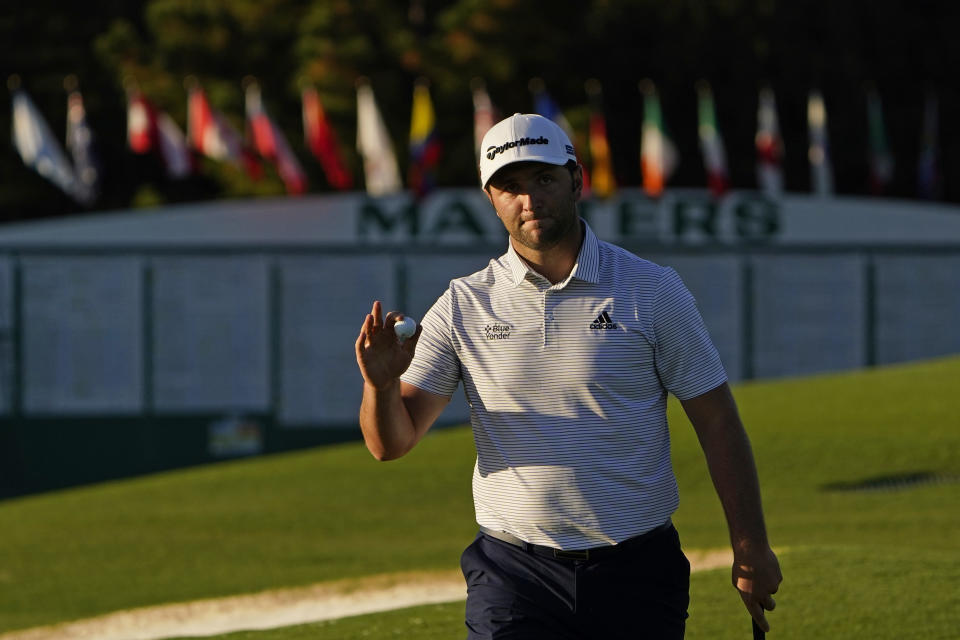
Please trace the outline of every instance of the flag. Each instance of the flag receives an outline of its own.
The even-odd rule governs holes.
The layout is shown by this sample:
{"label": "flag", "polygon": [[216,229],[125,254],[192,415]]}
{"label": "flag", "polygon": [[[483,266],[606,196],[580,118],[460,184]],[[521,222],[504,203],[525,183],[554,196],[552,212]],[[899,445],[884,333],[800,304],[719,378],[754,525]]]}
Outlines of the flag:
{"label": "flag", "polygon": [[561,111],[558,105],[548,93],[545,88],[544,82],[540,78],[535,78],[530,81],[529,86],[534,99],[534,112],[553,121],[561,127],[572,141],[574,138],[574,132],[572,127]]}
{"label": "flag", "polygon": [[491,100],[481,79],[477,78],[472,81],[472,94],[474,110],[474,128],[475,148],[478,158],[480,157],[481,145],[483,138],[487,132],[499,119],[499,115]]}
{"label": "flag", "polygon": [[426,80],[417,80],[414,89],[410,133],[410,163],[408,184],[418,197],[422,197],[435,187],[436,180],[436,168],[439,162],[441,150],[441,144],[437,135],[435,114]]}
{"label": "flag", "polygon": [[725,148],[718,128],[714,101],[711,89],[707,83],[701,82],[697,86],[698,100],[698,132],[709,189],[713,195],[719,197],[729,189],[729,178]]}
{"label": "flag", "polygon": [[644,191],[651,197],[658,197],[663,194],[665,185],[675,168],[678,161],[676,149],[666,133],[660,107],[659,97],[652,82],[647,81],[641,84],[644,95],[644,111],[641,135],[641,170]]}
{"label": "flag", "polygon": [[779,129],[774,92],[769,87],[760,90],[757,117],[757,130],[755,138],[755,145],[757,156],[757,182],[759,189],[769,196],[777,196],[782,193],[784,186],[782,163],[784,148],[783,142]]}
{"label": "flag", "polygon": [[66,138],[66,146],[73,158],[73,167],[77,182],[77,198],[83,205],[90,206],[97,200],[100,190],[100,170],[99,159],[97,154],[94,135],[87,121],[82,95],[78,90],[72,90],[68,95]]}
{"label": "flag", "polygon": [[867,94],[869,153],[870,183],[871,194],[881,195],[889,185],[893,177],[894,161],[888,142],[879,93],[872,87]]}
{"label": "flag", "polygon": [[[529,82],[528,87],[533,95],[534,103],[534,112],[555,122],[567,135],[578,150],[581,146],[573,128],[560,109],[559,106],[547,92],[543,80],[539,78],[534,78]],[[583,193],[590,193],[590,176],[588,170],[583,165],[579,152],[576,153],[577,161],[581,166],[583,182]]]}
{"label": "flag", "polygon": [[616,190],[616,183],[612,166],[612,162],[605,121],[602,108],[602,92],[600,83],[596,80],[591,80],[586,83],[586,89],[591,109],[589,123],[589,147],[591,159],[591,190],[597,197],[606,198],[613,194]]}
{"label": "flag", "polygon": [[156,110],[142,95],[133,91],[128,98],[127,119],[127,129],[128,145],[133,152],[139,154],[145,154],[154,149],[156,142]]}
{"label": "flag", "polygon": [[14,145],[25,165],[34,169],[42,176],[57,186],[65,193],[82,204],[78,190],[78,182],[72,166],[65,153],[44,119],[26,92],[20,89],[14,89],[12,101],[12,137]]}
{"label": "flag", "polygon": [[809,141],[808,154],[811,170],[811,191],[817,195],[824,196],[830,195],[834,192],[827,125],[827,114],[822,95],[817,91],[812,91],[808,98],[808,129]]}
{"label": "flag", "polygon": [[327,119],[316,89],[312,87],[307,87],[302,90],[302,106],[305,142],[313,154],[320,162],[330,186],[339,190],[350,190],[353,186],[353,178],[342,157],[335,132]]}
{"label": "flag", "polygon": [[153,151],[159,153],[168,176],[175,179],[184,178],[193,172],[193,163],[185,136],[173,119],[166,113],[159,110],[139,92],[133,91],[128,98],[127,121],[128,144],[134,153],[145,154]]}
{"label": "flag", "polygon": [[255,82],[248,82],[245,92],[245,105],[248,122],[255,150],[266,160],[273,163],[289,194],[302,194],[307,189],[307,177],[302,167],[290,147],[282,132],[270,118],[263,106],[260,85]]}
{"label": "flag", "polygon": [[245,171],[251,178],[258,179],[261,175],[261,169],[253,155],[244,145],[240,135],[220,112],[212,108],[203,89],[197,84],[189,89],[188,106],[188,131],[187,136],[191,147],[207,157],[220,161],[225,161]]}
{"label": "flag", "polygon": [[172,178],[185,178],[193,172],[193,160],[188,147],[185,135],[173,119],[165,112],[157,112],[157,144],[167,172],[168,176]]}
{"label": "flag", "polygon": [[939,162],[939,146],[938,142],[939,132],[938,103],[937,96],[932,93],[928,93],[925,99],[918,162],[917,176],[918,194],[921,198],[935,199],[941,196],[941,180]]}
{"label": "flag", "polygon": [[363,161],[366,190],[372,196],[380,196],[401,191],[402,187],[395,152],[386,126],[378,109],[373,91],[368,82],[362,80],[357,87],[357,147]]}

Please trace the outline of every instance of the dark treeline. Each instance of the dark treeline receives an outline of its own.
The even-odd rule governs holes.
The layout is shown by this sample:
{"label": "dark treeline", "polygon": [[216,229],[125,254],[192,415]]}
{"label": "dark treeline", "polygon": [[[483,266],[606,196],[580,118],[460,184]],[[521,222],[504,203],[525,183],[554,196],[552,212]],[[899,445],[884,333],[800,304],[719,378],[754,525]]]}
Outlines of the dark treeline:
{"label": "dark treeline", "polygon": [[[666,122],[680,152],[680,165],[670,184],[690,187],[706,184],[698,145],[695,83],[703,78],[712,84],[734,187],[754,187],[754,140],[758,88],[766,84],[775,90],[784,142],[787,190],[808,190],[806,106],[808,91],[818,87],[825,97],[837,193],[868,193],[866,86],[878,88],[896,166],[888,196],[914,198],[924,93],[935,90],[940,104],[940,157],[944,201],[960,202],[960,97],[955,73],[960,62],[960,5],[954,2],[886,0],[839,2],[800,0],[614,0],[563,4],[544,0],[92,0],[81,4],[37,0],[15,2],[0,15],[0,72],[17,75],[61,140],[66,116],[64,76],[76,73],[102,156],[104,183],[97,210],[164,202],[284,193],[281,182],[269,171],[262,181],[252,182],[230,167],[203,160],[201,175],[178,183],[167,180],[157,158],[131,154],[126,147],[125,81],[135,80],[144,93],[185,128],[186,106],[185,76],[198,77],[213,103],[243,129],[243,77],[258,77],[268,110],[283,129],[309,175],[311,192],[329,190],[319,165],[304,149],[299,92],[302,82],[315,83],[354,172],[360,176],[355,140],[355,80],[369,76],[404,170],[413,84],[419,75],[429,79],[445,154],[437,181],[440,186],[476,185],[470,81],[482,77],[494,102],[503,114],[533,110],[528,80],[539,76],[579,133],[585,137],[588,112],[585,80],[599,79],[617,179],[620,185],[638,185],[642,101],[638,81],[650,77],[660,90]],[[0,221],[68,214],[82,209],[21,162],[10,142],[10,99],[0,109]]]}

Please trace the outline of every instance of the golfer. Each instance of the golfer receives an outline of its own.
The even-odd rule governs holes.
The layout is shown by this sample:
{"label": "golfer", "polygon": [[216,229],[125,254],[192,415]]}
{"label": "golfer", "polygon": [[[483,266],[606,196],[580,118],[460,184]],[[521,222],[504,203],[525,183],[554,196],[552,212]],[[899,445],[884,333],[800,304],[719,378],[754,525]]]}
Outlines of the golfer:
{"label": "golfer", "polygon": [[412,449],[436,420],[461,382],[469,403],[477,456],[472,480],[478,535],[460,559],[467,586],[466,621],[469,639],[492,638],[554,639],[683,638],[689,598],[689,565],[670,517],[678,507],[678,490],[671,463],[666,411],[668,392],[678,398],[695,429],[725,513],[734,554],[733,582],[751,615],[765,632],[782,573],[767,538],[754,459],[723,368],[693,299],[676,273],[598,239],[576,210],[584,179],[571,142],[559,127],[542,116],[516,114],[492,126],[482,142],[479,170],[482,187],[509,235],[508,251],[474,274],[454,280],[426,314],[412,339],[400,342],[392,328],[401,315],[374,302],[356,343],[356,357],[365,382],[359,420],[368,450],[379,460],[397,459]]}

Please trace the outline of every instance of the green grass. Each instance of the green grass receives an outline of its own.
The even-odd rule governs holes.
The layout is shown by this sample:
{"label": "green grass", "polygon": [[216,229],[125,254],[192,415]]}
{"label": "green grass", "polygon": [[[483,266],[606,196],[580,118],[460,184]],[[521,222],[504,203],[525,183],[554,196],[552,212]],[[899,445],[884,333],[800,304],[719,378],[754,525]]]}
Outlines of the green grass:
{"label": "green grass", "polygon": [[[394,571],[456,568],[459,553],[474,533],[470,496],[471,438],[466,428],[435,432],[403,460],[379,465],[357,444],[217,465],[0,503],[0,631],[84,617],[129,607],[241,593]],[[885,491],[841,492],[823,490],[827,485],[920,471],[960,477],[960,424],[954,398],[960,386],[960,359],[953,358],[854,373],[740,385],[735,391],[757,455],[771,540],[780,549],[785,579],[772,619],[777,637],[955,638],[960,618],[960,484],[949,483]],[[269,631],[229,634],[226,638],[257,639],[400,637],[419,639],[463,637],[462,602]],[[714,548],[726,545],[725,525],[692,430],[674,402],[670,408],[675,464],[681,487],[681,508],[675,518],[686,548]],[[749,638],[749,622],[724,570],[694,575],[688,638]]]}
{"label": "green grass", "polygon": [[[856,546],[834,546],[790,551],[780,558],[788,580],[778,598],[778,609],[769,615],[774,626],[769,637],[779,640],[807,640],[823,638],[955,640],[960,623],[960,596],[956,586],[960,573],[957,553],[945,558],[937,551],[908,549],[873,551]],[[215,640],[360,640],[372,638],[397,638],[423,640],[446,640],[465,637],[462,602],[418,607],[271,630],[239,632],[218,636]],[[730,588],[727,570],[694,574],[691,584],[691,605],[686,636],[688,640],[742,640],[750,637],[750,622],[735,592]]]}
{"label": "green grass", "polygon": [[463,546],[475,533],[470,492],[471,438],[463,429],[436,433],[405,460],[389,464],[376,463],[359,443],[180,471],[0,503],[0,631],[89,616],[124,608],[232,594],[396,571],[455,568]]}

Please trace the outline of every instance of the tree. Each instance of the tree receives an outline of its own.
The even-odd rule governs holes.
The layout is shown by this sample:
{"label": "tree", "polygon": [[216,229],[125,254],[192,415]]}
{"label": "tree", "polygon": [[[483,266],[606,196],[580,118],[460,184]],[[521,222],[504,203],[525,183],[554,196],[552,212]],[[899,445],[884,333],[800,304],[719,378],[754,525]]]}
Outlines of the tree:
{"label": "tree", "polygon": [[[80,6],[40,0],[0,19],[2,68],[16,72],[56,129],[65,118],[63,75],[77,73],[101,144],[108,176],[99,208],[118,208],[145,202],[284,193],[275,175],[253,183],[236,170],[208,160],[201,176],[186,182],[169,182],[151,159],[131,156],[125,147],[124,82],[131,78],[183,126],[186,118],[185,76],[193,75],[203,84],[213,104],[243,128],[242,78],[251,74],[259,79],[268,111],[285,132],[310,175],[312,192],[327,190],[320,168],[303,149],[299,96],[302,82],[314,83],[355,172],[360,168],[351,144],[355,138],[355,82],[359,76],[369,77],[398,151],[406,149],[413,84],[421,76],[428,78],[445,151],[438,178],[440,186],[476,185],[476,160],[473,156],[470,81],[481,76],[503,114],[533,110],[528,81],[539,76],[576,128],[585,133],[588,108],[584,80],[597,77],[603,87],[607,126],[619,185],[639,184],[640,79],[655,80],[681,160],[672,185],[702,186],[706,181],[697,143],[695,82],[705,78],[713,87],[719,124],[727,146],[733,187],[754,186],[754,136],[758,88],[769,82],[776,92],[786,152],[787,189],[801,191],[808,189],[806,95],[815,87],[826,97],[838,193],[867,194],[865,82],[875,83],[883,99],[889,137],[897,168],[890,195],[912,198],[924,91],[937,91],[942,115],[960,107],[960,92],[952,73],[960,59],[960,10],[950,3],[877,0],[869,5],[798,0],[613,0],[567,5],[541,0],[185,0],[98,0]],[[80,208],[22,165],[14,154],[6,152],[0,160],[4,176],[0,198],[3,219],[66,213]],[[940,141],[946,200],[960,201],[960,142],[953,120],[943,115]],[[9,135],[9,112],[0,112],[0,136]]]}

